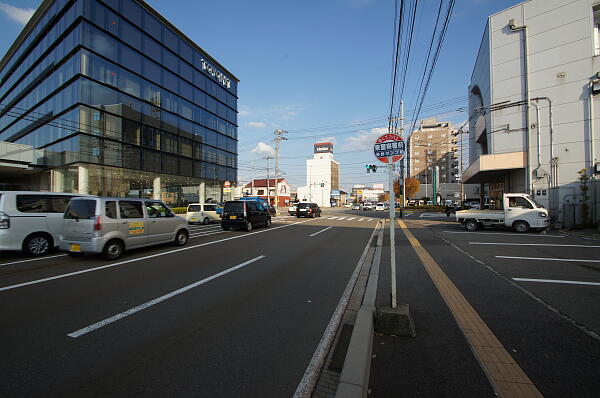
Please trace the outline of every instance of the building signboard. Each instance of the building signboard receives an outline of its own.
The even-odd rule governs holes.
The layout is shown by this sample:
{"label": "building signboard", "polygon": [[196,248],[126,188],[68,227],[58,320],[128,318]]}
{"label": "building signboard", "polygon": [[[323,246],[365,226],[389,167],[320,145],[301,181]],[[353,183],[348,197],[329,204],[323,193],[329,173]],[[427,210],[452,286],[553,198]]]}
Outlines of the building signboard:
{"label": "building signboard", "polygon": [[223,73],[219,71],[212,65],[202,58],[200,61],[202,70],[206,72],[213,77],[220,83],[224,86],[230,89],[231,85],[230,79],[227,78]]}
{"label": "building signboard", "polygon": [[331,196],[334,197],[335,197],[339,198],[340,196],[340,191],[338,190],[332,190],[331,192]]}
{"label": "building signboard", "polygon": [[314,146],[314,152],[315,154],[322,153],[333,153],[333,144],[329,142],[323,142],[321,143],[315,143]]}

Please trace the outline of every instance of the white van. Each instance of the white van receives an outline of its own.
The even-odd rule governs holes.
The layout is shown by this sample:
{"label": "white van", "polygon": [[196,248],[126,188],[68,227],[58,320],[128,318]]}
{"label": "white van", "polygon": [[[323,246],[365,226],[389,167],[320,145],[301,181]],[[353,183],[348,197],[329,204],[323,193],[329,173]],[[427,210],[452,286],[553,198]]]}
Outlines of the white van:
{"label": "white van", "polygon": [[59,245],[59,236],[62,226],[64,212],[70,199],[76,196],[82,196],[77,194],[31,191],[0,191],[0,251],[22,251],[26,254],[37,256],[46,254]]}

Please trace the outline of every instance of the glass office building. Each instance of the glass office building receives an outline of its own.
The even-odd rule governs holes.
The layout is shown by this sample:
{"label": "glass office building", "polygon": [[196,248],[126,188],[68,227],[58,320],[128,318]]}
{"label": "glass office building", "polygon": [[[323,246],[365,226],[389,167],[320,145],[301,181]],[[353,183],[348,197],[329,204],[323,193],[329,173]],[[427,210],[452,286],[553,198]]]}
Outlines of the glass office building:
{"label": "glass office building", "polygon": [[159,198],[173,204],[202,200],[223,200],[223,182],[237,180],[237,78],[144,2],[139,0],[44,0],[0,63],[0,141],[29,145],[43,151],[43,169],[39,175],[50,191],[87,193],[107,196]]}

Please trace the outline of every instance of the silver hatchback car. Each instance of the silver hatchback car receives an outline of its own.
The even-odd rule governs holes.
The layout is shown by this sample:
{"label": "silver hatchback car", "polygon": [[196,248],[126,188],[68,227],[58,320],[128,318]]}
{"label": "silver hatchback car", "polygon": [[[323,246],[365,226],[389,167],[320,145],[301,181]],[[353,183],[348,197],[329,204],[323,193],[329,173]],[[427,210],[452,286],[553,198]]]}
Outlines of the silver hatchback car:
{"label": "silver hatchback car", "polygon": [[93,197],[71,198],[64,214],[62,229],[60,236],[59,248],[72,256],[80,256],[86,253],[102,253],[107,260],[114,260],[120,257],[126,250],[158,244],[171,242],[176,245],[184,245],[188,242],[189,233],[186,219],[175,215],[163,202],[157,200]]}

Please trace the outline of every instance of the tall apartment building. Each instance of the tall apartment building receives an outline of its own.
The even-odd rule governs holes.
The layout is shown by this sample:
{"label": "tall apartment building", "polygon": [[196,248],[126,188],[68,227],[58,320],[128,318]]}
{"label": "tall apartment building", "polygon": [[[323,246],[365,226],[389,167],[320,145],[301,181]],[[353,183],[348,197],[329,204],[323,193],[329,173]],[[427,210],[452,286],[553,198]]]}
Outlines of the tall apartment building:
{"label": "tall apartment building", "polygon": [[329,142],[314,143],[314,154],[312,159],[308,159],[306,163],[307,167],[307,185],[303,187],[298,187],[298,199],[303,200],[307,200],[316,203],[321,207],[331,207],[332,191],[336,190],[340,191],[340,165],[333,157],[333,144]]}
{"label": "tall apartment building", "polygon": [[450,122],[438,122],[436,118],[422,120],[420,124],[419,129],[412,132],[408,140],[408,176],[416,178],[423,184],[431,184],[433,179],[433,174],[437,167],[439,171],[440,183],[451,183],[457,181],[458,167],[458,154],[457,139],[453,134],[452,126]]}

